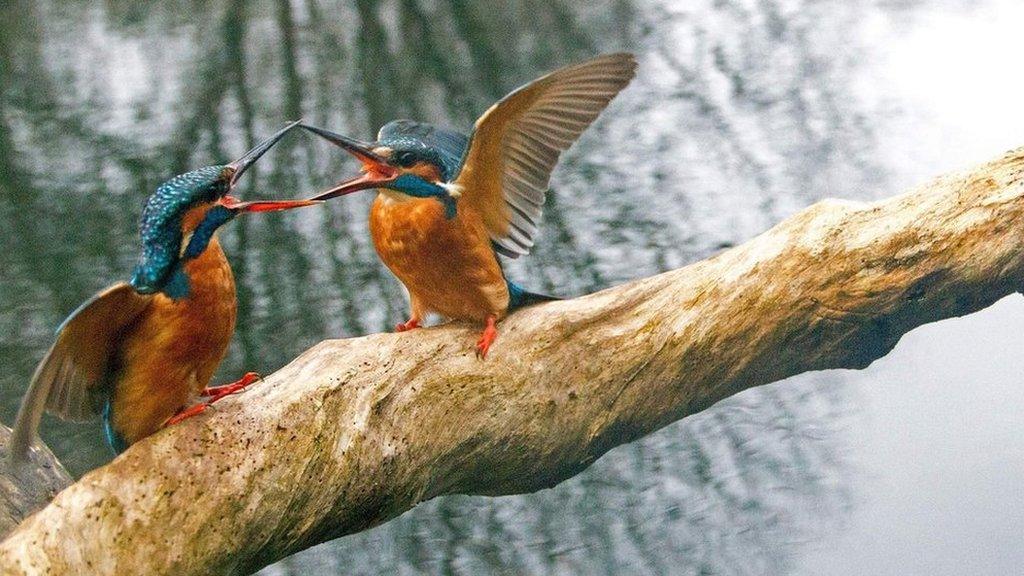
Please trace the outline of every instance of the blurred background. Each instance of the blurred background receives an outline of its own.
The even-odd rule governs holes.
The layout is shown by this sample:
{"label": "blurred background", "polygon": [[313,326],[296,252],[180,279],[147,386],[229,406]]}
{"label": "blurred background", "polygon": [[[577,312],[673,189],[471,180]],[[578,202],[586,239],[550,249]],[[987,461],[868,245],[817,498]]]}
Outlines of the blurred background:
{"label": "blurred background", "polygon": [[[0,346],[1,419],[10,425],[26,382],[61,319],[98,288],[128,277],[138,255],[137,223],[144,200],[160,181],[191,168],[230,160],[289,120],[299,118],[367,140],[390,118],[409,117],[468,130],[475,118],[504,93],[542,73],[601,52],[631,49],[641,61],[639,76],[564,158],[554,180],[537,249],[509,269],[530,288],[562,295],[582,294],[695,261],[742,242],[822,197],[877,200],[937,174],[985,160],[1024,143],[1019,55],[1024,7],[1012,0],[513,0],[496,4],[466,0],[309,0],[108,2],[5,0],[0,6]],[[320,574],[1008,574],[1024,565],[1024,478],[1023,299],[1015,295],[980,314],[920,328],[866,371],[809,374],[738,395],[641,441],[612,451],[578,477],[537,494],[501,498],[445,497],[430,502],[377,529],[327,543],[265,568],[265,576]],[[404,294],[373,253],[365,224],[371,193],[333,202],[322,209],[241,218],[221,232],[239,283],[239,329],[217,379],[232,380],[246,370],[273,371],[321,339],[386,330],[405,316]],[[306,195],[355,170],[351,159],[323,143],[296,132],[245,177],[239,195],[246,199]],[[76,476],[110,459],[97,423],[74,425],[46,420],[42,436]]]}

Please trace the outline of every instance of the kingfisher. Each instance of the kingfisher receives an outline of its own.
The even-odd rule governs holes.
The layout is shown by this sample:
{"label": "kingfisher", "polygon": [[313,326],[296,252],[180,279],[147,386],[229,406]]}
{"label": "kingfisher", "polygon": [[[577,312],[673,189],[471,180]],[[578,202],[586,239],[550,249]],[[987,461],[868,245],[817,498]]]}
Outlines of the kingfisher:
{"label": "kingfisher", "polygon": [[450,319],[479,322],[485,326],[476,344],[476,355],[483,360],[497,337],[496,323],[516,308],[557,298],[528,291],[506,278],[497,255],[514,258],[528,254],[534,243],[551,174],[562,152],[569,148],[635,75],[636,61],[630,53],[609,54],[554,71],[517,89],[493,105],[476,122],[471,135],[411,120],[395,120],[381,127],[375,142],[364,142],[304,123],[302,127],[342,148],[362,162],[361,174],[310,198],[319,201],[366,189],[379,190],[370,210],[369,228],[377,254],[408,291],[411,315],[394,329],[400,332],[418,328],[431,311]]}
{"label": "kingfisher", "polygon": [[115,453],[166,426],[202,412],[210,405],[260,379],[253,371],[231,384],[207,387],[225,354],[236,323],[236,294],[232,271],[215,234],[220,227],[242,213],[285,210],[318,203],[312,200],[242,201],[230,195],[240,176],[299,122],[293,122],[230,164],[204,167],[177,176],[161,184],[146,202],[141,221],[141,257],[130,280],[109,286],[80,305],[58,328],[55,341],[36,369],[21,404],[14,427],[10,456],[15,462],[24,460],[45,409],[66,420],[84,420],[101,413],[107,440]]}

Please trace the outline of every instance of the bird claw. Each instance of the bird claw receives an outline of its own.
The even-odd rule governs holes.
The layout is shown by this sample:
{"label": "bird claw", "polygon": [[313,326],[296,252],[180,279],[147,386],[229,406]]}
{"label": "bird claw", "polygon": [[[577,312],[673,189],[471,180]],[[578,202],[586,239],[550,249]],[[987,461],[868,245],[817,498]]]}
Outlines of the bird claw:
{"label": "bird claw", "polygon": [[495,324],[495,316],[489,316],[486,321],[487,323],[476,344],[476,355],[478,359],[485,360],[490,347],[494,342],[498,335]]}
{"label": "bird claw", "polygon": [[247,387],[256,382],[263,380],[263,376],[256,372],[247,372],[243,377],[232,383],[214,387],[208,387],[203,389],[200,396],[211,398],[205,404],[211,404],[224,397],[244,391]]}
{"label": "bird claw", "polygon": [[206,410],[210,405],[209,403],[200,403],[181,410],[173,416],[164,421],[161,427],[168,427],[179,423],[187,419],[200,414]]}
{"label": "bird claw", "polygon": [[205,401],[182,409],[173,416],[165,420],[161,427],[171,426],[189,418],[199,415],[216,402],[224,397],[242,392],[250,385],[264,378],[258,373],[254,372],[249,372],[235,382],[219,386],[204,388],[199,395],[209,398]]}
{"label": "bird claw", "polygon": [[395,328],[395,332],[403,332],[411,330],[420,327],[419,319],[413,318],[405,322],[396,324]]}

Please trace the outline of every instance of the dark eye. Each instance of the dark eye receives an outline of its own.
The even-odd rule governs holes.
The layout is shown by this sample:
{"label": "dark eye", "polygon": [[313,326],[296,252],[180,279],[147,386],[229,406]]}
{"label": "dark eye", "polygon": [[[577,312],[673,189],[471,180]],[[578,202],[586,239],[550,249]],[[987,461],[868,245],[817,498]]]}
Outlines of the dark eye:
{"label": "dark eye", "polygon": [[409,167],[413,165],[416,161],[415,155],[412,152],[406,151],[404,152],[400,152],[395,155],[392,161],[396,164],[402,167]]}

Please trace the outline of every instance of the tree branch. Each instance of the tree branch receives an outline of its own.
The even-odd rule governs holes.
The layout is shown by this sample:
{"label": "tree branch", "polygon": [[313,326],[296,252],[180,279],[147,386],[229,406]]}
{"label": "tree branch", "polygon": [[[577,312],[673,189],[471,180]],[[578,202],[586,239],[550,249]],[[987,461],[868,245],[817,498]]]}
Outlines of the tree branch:
{"label": "tree branch", "polygon": [[222,402],[214,412],[154,435],[62,492],[48,507],[26,520],[0,547],[0,572],[6,574],[247,573],[309,546],[385,522],[422,501],[444,494],[512,494],[550,487],[582,470],[611,448],[633,440],[740,391],[807,371],[834,368],[861,368],[888,352],[904,333],[924,323],[974,312],[1021,288],[1024,274],[1020,226],[1024,221],[1023,148],[964,174],[945,177],[903,196],[872,204],[828,200],[810,207],[748,243],[690,266],[577,299],[538,306],[516,313],[499,325],[502,334],[486,362],[473,357],[475,330],[459,325],[322,342],[242,396]]}
{"label": "tree branch", "polygon": [[40,442],[37,442],[29,457],[30,462],[23,466],[16,466],[7,458],[12,430],[0,423],[0,454],[4,455],[0,460],[0,538],[5,536],[16,527],[27,516],[43,507],[61,491],[72,483],[71,477],[49,449]]}

